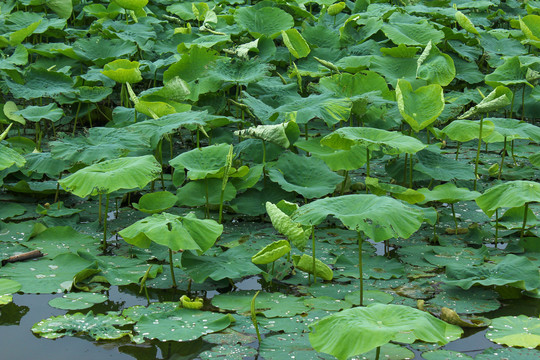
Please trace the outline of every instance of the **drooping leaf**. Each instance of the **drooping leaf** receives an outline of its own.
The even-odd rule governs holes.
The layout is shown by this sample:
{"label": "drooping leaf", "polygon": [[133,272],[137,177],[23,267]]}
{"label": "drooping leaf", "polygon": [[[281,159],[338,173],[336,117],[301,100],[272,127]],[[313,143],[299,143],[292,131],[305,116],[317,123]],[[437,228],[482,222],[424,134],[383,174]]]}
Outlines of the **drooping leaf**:
{"label": "drooping leaf", "polygon": [[34,122],[38,122],[42,119],[46,119],[55,122],[61,119],[64,115],[64,111],[55,104],[57,103],[52,103],[45,106],[29,106],[22,110],[17,111],[17,114],[20,115],[27,120]]}
{"label": "drooping leaf", "polygon": [[460,26],[466,30],[468,32],[476,35],[480,35],[478,31],[470,19],[464,14],[460,11],[456,11],[455,16],[456,20]]}
{"label": "drooping leaf", "polygon": [[270,202],[266,202],[266,210],[276,230],[285,235],[299,250],[303,251],[304,248],[311,234],[311,227],[303,226],[291,220],[290,216],[284,212],[274,204]]}
{"label": "drooping leaf", "polygon": [[275,261],[284,255],[290,252],[291,248],[289,242],[285,240],[280,240],[273,242],[261,249],[257,254],[253,255],[251,259],[254,264],[267,264]]}
{"label": "drooping leaf", "polygon": [[0,143],[0,171],[8,168],[14,165],[18,167],[22,167],[26,163],[26,159],[16,151]]}
{"label": "drooping leaf", "polygon": [[503,85],[498,86],[479,103],[460,116],[459,119],[464,119],[475,115],[480,114],[486,113],[498,110],[511,104],[511,100],[513,96],[512,91],[508,88]]}

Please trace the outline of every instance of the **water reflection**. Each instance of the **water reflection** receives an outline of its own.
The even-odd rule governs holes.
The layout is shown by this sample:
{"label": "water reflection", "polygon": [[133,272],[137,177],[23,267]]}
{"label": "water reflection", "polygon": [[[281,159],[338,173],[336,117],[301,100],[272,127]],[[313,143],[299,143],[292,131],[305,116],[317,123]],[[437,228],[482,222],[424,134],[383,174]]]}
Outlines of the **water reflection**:
{"label": "water reflection", "polygon": [[12,302],[6,305],[0,307],[0,326],[13,325],[19,325],[22,318],[30,309],[26,306],[19,306]]}

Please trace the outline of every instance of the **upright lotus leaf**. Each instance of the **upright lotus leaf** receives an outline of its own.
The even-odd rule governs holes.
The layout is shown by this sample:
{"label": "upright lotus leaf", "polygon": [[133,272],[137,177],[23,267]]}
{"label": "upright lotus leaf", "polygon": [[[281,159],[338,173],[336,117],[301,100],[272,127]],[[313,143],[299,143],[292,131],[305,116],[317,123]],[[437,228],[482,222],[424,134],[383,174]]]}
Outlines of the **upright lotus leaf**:
{"label": "upright lotus leaf", "polygon": [[50,120],[51,122],[55,122],[61,119],[64,115],[63,111],[56,103],[52,103],[45,106],[28,106],[22,110],[16,112],[17,115],[21,115],[25,119],[34,122],[38,122],[42,119]]}
{"label": "upright lotus leaf", "polygon": [[382,30],[387,37],[396,45],[404,44],[407,45],[426,45],[431,41],[437,45],[444,37],[444,32],[437,30],[426,20],[422,20],[421,22],[415,23],[412,21],[405,23],[406,22],[392,23],[386,23],[382,26]]}
{"label": "upright lotus leaf", "polygon": [[227,156],[229,152],[230,145],[225,143],[208,146],[203,148],[190,150],[179,155],[169,162],[175,169],[182,169],[184,168],[188,170],[187,177],[192,180],[204,179],[213,175],[220,173],[226,165]]}
{"label": "upright lotus leaf", "polygon": [[353,194],[329,198],[319,199],[301,207],[291,216],[292,220],[306,226],[319,224],[331,214],[338,219],[349,229],[362,232],[368,237],[377,242],[393,238],[407,238],[417,231],[423,221],[424,217],[421,211],[392,198],[384,196],[380,197],[372,194]]}
{"label": "upright lotus leaf", "polygon": [[152,214],[164,211],[174,206],[178,199],[175,195],[167,191],[162,191],[145,194],[140,198],[138,203],[132,203],[133,207],[143,212]]}
{"label": "upright lotus leaf", "polygon": [[265,7],[261,8],[251,7],[242,7],[235,11],[234,18],[237,24],[248,31],[253,37],[258,38],[264,35],[273,38],[277,37],[283,30],[288,30],[294,26],[294,20],[291,15],[277,7]]}
{"label": "upright lotus leaf", "polygon": [[498,208],[503,208],[519,207],[529,203],[536,202],[540,202],[540,183],[532,181],[517,180],[519,181],[510,181],[491,187],[475,200],[477,204],[487,216],[492,216]]}
{"label": "upright lotus leaf", "polygon": [[114,0],[114,2],[118,4],[121,7],[128,10],[133,10],[133,11],[141,9],[148,4],[148,0]]}
{"label": "upright lotus leaf", "polygon": [[403,153],[413,154],[423,149],[427,146],[417,139],[402,134],[398,132],[388,131],[380,129],[364,127],[358,128],[354,127],[342,127],[321,139],[321,144],[336,149],[349,149],[357,144],[365,147],[371,150],[375,151],[380,149],[390,155],[395,155]]}
{"label": "upright lotus leaf", "polygon": [[[29,36],[35,31],[42,22],[42,18],[37,21],[33,22],[29,24],[25,27],[20,28],[13,32],[9,33],[9,39],[2,35],[0,37],[0,48],[3,48],[7,46],[16,46],[20,44]],[[7,36],[7,32],[3,34]]]}
{"label": "upright lotus leaf", "polygon": [[299,32],[294,28],[283,31],[282,29],[281,33],[283,40],[284,44],[285,44],[289,51],[294,57],[298,59],[306,57],[311,52],[309,45]]}
{"label": "upright lotus leaf", "polygon": [[291,220],[290,216],[284,212],[277,206],[270,202],[266,202],[266,210],[272,222],[272,224],[276,230],[286,236],[299,250],[303,251],[311,234],[311,226],[303,226],[298,223]]}
{"label": "upright lotus leaf", "polygon": [[476,35],[480,35],[478,31],[470,19],[464,14],[460,11],[456,11],[455,16],[456,20],[460,26],[468,32]]}
{"label": "upright lotus leaf", "polygon": [[433,84],[421,87],[414,91],[410,83],[406,80],[400,79],[397,84],[396,91],[396,95],[398,106],[400,113],[413,130],[417,132],[423,129],[435,121],[444,109],[444,96],[442,87],[437,84]]}
{"label": "upright lotus leaf", "polygon": [[283,154],[273,166],[268,171],[269,178],[274,182],[278,183],[283,189],[290,192],[294,191],[303,196],[310,199],[324,196],[334,191],[336,185],[343,181],[343,178],[330,170],[323,161],[317,158],[302,156],[288,152]]}
{"label": "upright lotus leaf", "polygon": [[59,18],[67,19],[71,16],[73,9],[73,5],[72,0],[50,0],[46,2],[46,4],[53,12],[57,14]]}
{"label": "upright lotus leaf", "polygon": [[518,316],[504,316],[493,319],[486,335],[487,338],[496,343],[514,347],[523,347],[531,349],[537,348],[540,344],[540,320],[536,317],[528,317],[524,315],[520,315]]}
{"label": "upright lotus leaf", "polygon": [[522,31],[525,35],[531,44],[537,47],[540,47],[540,16],[535,14],[531,14],[519,19],[520,27]]}
{"label": "upright lotus leaf", "polygon": [[476,199],[477,197],[481,195],[480,193],[475,191],[471,191],[466,188],[459,188],[454,184],[449,182],[442,185],[438,185],[431,190],[424,188],[418,189],[419,192],[425,195],[425,199],[424,202],[437,201],[447,203],[454,203],[460,201],[467,201]]}
{"label": "upright lotus leaf", "polygon": [[442,181],[463,180],[471,180],[475,179],[475,173],[473,168],[467,163],[461,162],[456,160],[426,149],[417,153],[418,162],[414,165],[413,169],[427,175],[433,179]]}
{"label": "upright lotus leaf", "polygon": [[241,84],[245,85],[250,83],[259,81],[266,77],[270,69],[270,65],[255,59],[247,60],[231,60],[226,58],[216,61],[209,72],[209,75],[219,80],[231,82],[237,84]]}
{"label": "upright lotus leaf", "polygon": [[315,350],[333,355],[340,360],[345,360],[352,356],[359,355],[381,346],[391,341],[411,343],[417,340],[443,345],[460,337],[463,331],[460,327],[448,324],[426,312],[406,306],[389,304],[371,304],[366,307],[360,307],[344,310],[324,318],[313,324],[309,325],[310,330],[309,339]]}
{"label": "upright lotus leaf", "polygon": [[161,172],[161,167],[152,155],[146,155],[146,156],[122,158],[104,161],[81,169],[75,173],[58,181],[61,186],[66,190],[82,198],[106,193],[108,194],[121,189],[133,189],[137,188],[142,189],[151,181],[157,178]]}
{"label": "upright lotus leaf", "polygon": [[355,145],[350,148],[351,149],[345,150],[336,149],[320,144],[321,138],[312,138],[308,140],[300,140],[295,142],[295,146],[309,153],[314,156],[323,160],[332,171],[344,170],[348,171],[355,170],[363,166],[366,162],[366,148],[360,145]]}
{"label": "upright lotus leaf", "polygon": [[504,118],[484,118],[484,123],[488,121],[492,122],[494,126],[493,132],[484,140],[489,143],[494,142],[502,142],[506,138],[507,141],[511,141],[517,139],[526,139],[531,140],[537,143],[540,143],[540,127],[527,122],[516,120],[518,119]]}
{"label": "upright lotus leaf", "polygon": [[118,59],[105,64],[103,71],[101,71],[102,74],[119,83],[136,83],[142,81],[142,77],[139,68],[140,64],[136,61],[131,61],[124,59]]}
{"label": "upright lotus leaf", "polygon": [[459,119],[465,119],[478,114],[481,114],[495,111],[500,109],[511,104],[513,96],[512,91],[508,88],[504,86],[497,86],[493,91],[484,98],[476,105],[459,117]]}
{"label": "upright lotus leaf", "polygon": [[14,165],[18,167],[22,167],[26,163],[26,159],[16,151],[0,143],[0,171],[8,168]]}
{"label": "upright lotus leaf", "polygon": [[453,80],[456,75],[456,70],[454,64],[454,62],[450,56],[441,52],[430,40],[423,52],[417,61],[417,77],[425,80],[430,84],[437,84],[441,86],[447,86]]}
{"label": "upright lotus leaf", "polygon": [[11,120],[13,122],[20,123],[18,124],[25,125],[26,123],[25,118],[18,114],[19,110],[18,106],[12,101],[8,101],[4,104],[3,108],[3,112],[7,119]]}
{"label": "upright lotus leaf", "polygon": [[520,289],[528,291],[534,291],[540,288],[540,274],[537,265],[524,256],[519,256],[512,254],[507,254],[499,263],[495,264],[486,263],[481,266],[464,266],[461,264],[448,264],[446,267],[446,283],[451,285],[458,286],[466,290],[475,285],[492,286],[501,286],[508,285]]}
{"label": "upright lotus leaf", "polygon": [[520,61],[518,55],[510,58],[505,59],[504,63],[496,68],[493,72],[485,76],[485,83],[493,87],[502,86],[507,86],[521,84],[525,84],[531,87],[534,87],[526,80],[527,67],[523,66]]}
{"label": "upright lotus leaf", "polygon": [[[460,142],[466,142],[478,138],[479,134],[480,126],[480,121],[476,120],[454,120],[448,125],[443,128],[441,132],[446,135],[452,140]],[[482,123],[482,139],[485,140],[494,130],[494,123],[488,119],[484,119]]]}
{"label": "upright lotus leaf", "polygon": [[235,135],[243,137],[254,138],[273,143],[287,149],[299,139],[300,132],[299,128],[295,121],[289,121],[284,123],[273,125],[260,125],[242,130],[235,131]]}

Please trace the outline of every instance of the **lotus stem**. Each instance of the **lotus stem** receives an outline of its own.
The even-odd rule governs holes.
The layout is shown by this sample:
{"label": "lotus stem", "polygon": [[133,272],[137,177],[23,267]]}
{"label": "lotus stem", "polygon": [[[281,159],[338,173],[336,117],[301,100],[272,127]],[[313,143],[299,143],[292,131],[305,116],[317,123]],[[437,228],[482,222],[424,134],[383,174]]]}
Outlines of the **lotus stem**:
{"label": "lotus stem", "polygon": [[498,240],[498,234],[499,220],[498,207],[495,211],[496,216],[496,220],[495,237],[495,248],[497,248]]}
{"label": "lotus stem", "polygon": [[409,162],[410,160],[410,167],[409,165],[410,171],[409,183],[411,190],[413,187],[413,154],[411,154],[410,157]]}
{"label": "lotus stem", "polygon": [[450,203],[454,222],[455,226],[455,233],[457,236],[458,232],[458,227],[457,220],[454,208],[454,204],[452,203]]}
{"label": "lotus stem", "polygon": [[474,173],[475,177],[474,182],[474,191],[478,190],[477,189],[478,168],[478,165],[481,148],[482,140],[483,121],[483,117],[481,117],[480,122],[479,132],[478,143],[477,152],[475,162],[475,168]]}
{"label": "lotus stem", "polygon": [[304,124],[305,130],[305,140],[307,141],[309,139],[308,130],[308,123],[306,123]]}
{"label": "lotus stem", "polygon": [[[60,185],[57,181],[57,185],[54,201],[55,203],[58,202],[59,195],[59,191]],[[59,180],[62,178],[62,173],[60,173],[58,181]]]}
{"label": "lotus stem", "polygon": [[196,137],[196,146],[198,150],[200,147],[200,137],[199,128],[197,128]]}
{"label": "lotus stem", "polygon": [[101,224],[102,222],[102,195],[100,192],[99,197],[98,208],[99,206],[98,213],[98,223]]}
{"label": "lotus stem", "polygon": [[457,161],[458,159],[460,148],[460,144],[462,144],[458,141],[457,143],[456,152],[455,160]]}
{"label": "lotus stem", "polygon": [[522,89],[522,108],[521,121],[524,121],[525,115],[525,85],[527,84],[523,84]]}
{"label": "lotus stem", "polygon": [[260,291],[260,290],[256,292],[251,301],[251,319],[253,324],[256,331],[257,337],[259,344],[261,343],[261,338],[258,326],[258,323],[256,318],[255,303],[256,298]]}
{"label": "lotus stem", "polygon": [[511,155],[515,166],[516,164],[517,166],[517,162],[515,158],[514,149],[514,143],[515,143],[513,139],[511,142]]}
{"label": "lotus stem", "polygon": [[357,231],[358,237],[358,241],[359,261],[359,269],[360,289],[360,306],[363,306],[363,266],[362,251],[362,247],[363,239],[361,234],[360,231]]}
{"label": "lotus stem", "polygon": [[340,195],[344,195],[345,190],[346,186],[349,176],[349,171],[347,171],[346,170],[345,175],[344,181],[343,181],[341,190]]}
{"label": "lotus stem", "polygon": [[528,209],[528,204],[530,203],[525,203],[524,213],[523,222],[523,223],[520,236],[520,241],[523,241],[523,238],[525,233],[525,229],[527,221]]}
{"label": "lotus stem", "polygon": [[209,197],[208,182],[208,178],[205,178],[205,183],[206,201],[205,210],[206,218],[208,219],[210,218],[209,201]]}
{"label": "lotus stem", "polygon": [[[104,226],[104,230],[102,248],[104,253],[107,249],[107,227],[108,213],[109,199],[110,195],[108,192],[106,195],[105,207],[104,222],[103,220]],[[101,199],[101,194],[100,197]]]}
{"label": "lotus stem", "polygon": [[376,349],[376,351],[375,360],[379,360],[380,354],[380,347],[379,345]]}
{"label": "lotus stem", "polygon": [[408,153],[405,153],[404,165],[403,176],[403,184],[405,184],[407,183],[407,179],[408,163]]}
{"label": "lotus stem", "polygon": [[502,153],[501,163],[499,168],[498,179],[500,180],[501,178],[504,162],[506,154],[506,150],[507,138],[505,135],[504,139],[504,143]]}
{"label": "lotus stem", "polygon": [[77,122],[81,106],[82,102],[79,102],[77,108],[75,116],[73,128],[72,134],[74,137],[76,130]]}
{"label": "lotus stem", "polygon": [[512,92],[512,96],[510,108],[510,114],[509,118],[513,118],[513,111],[515,98],[515,94],[517,89],[517,85],[514,86],[514,91]]}
{"label": "lotus stem", "polygon": [[313,258],[312,263],[314,279],[314,284],[318,283],[317,282],[316,265],[316,255],[315,236],[314,227],[313,225],[311,229],[312,233],[312,252]]}
{"label": "lotus stem", "polygon": [[169,260],[171,273],[172,285],[173,288],[176,288],[177,286],[175,277],[174,273],[173,256],[172,251],[169,247]]}

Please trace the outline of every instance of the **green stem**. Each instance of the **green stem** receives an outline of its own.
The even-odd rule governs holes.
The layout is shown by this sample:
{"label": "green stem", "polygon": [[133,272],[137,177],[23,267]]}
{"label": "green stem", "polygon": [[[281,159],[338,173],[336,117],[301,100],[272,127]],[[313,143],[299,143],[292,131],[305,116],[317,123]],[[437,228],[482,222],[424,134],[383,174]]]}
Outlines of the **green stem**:
{"label": "green stem", "polygon": [[314,230],[314,226],[312,226],[312,253],[313,259],[312,263],[314,280],[314,284],[318,283],[317,282],[316,265],[316,257],[315,259],[316,254],[315,237]]}
{"label": "green stem", "polygon": [[379,360],[380,354],[380,347],[379,345],[376,349],[375,360]]}
{"label": "green stem", "polygon": [[498,207],[495,212],[496,216],[496,220],[495,237],[495,248],[497,248],[498,240],[498,236],[499,220]]}
{"label": "green stem", "polygon": [[103,252],[105,252],[107,249],[107,227],[108,213],[109,199],[110,195],[109,192],[106,196],[105,207],[104,222],[103,220],[104,226],[104,231],[102,247]]}
{"label": "green stem", "polygon": [[527,221],[528,209],[528,203],[525,203],[524,213],[522,229],[521,230],[520,239],[522,242],[525,233],[525,229]]}
{"label": "green stem", "polygon": [[474,191],[478,190],[477,189],[478,167],[479,158],[481,149],[482,140],[483,120],[483,116],[480,120],[479,134],[477,152],[475,161],[475,165],[474,176],[475,174],[474,183]]}
{"label": "green stem", "polygon": [[209,201],[209,197],[208,182],[208,178],[205,178],[205,186],[206,200],[206,204],[205,208],[206,218],[208,219],[210,218]]}
{"label": "green stem", "polygon": [[458,232],[458,227],[457,220],[454,208],[454,204],[452,203],[450,203],[454,222],[455,226],[455,233],[457,236]]}
{"label": "green stem", "polygon": [[225,187],[222,187],[220,197],[219,216],[218,223],[221,224],[222,224],[222,219],[223,207],[224,197]]}
{"label": "green stem", "polygon": [[367,177],[370,177],[370,155],[369,150],[370,149],[366,148],[366,173]]}
{"label": "green stem", "polygon": [[456,154],[455,159],[457,162],[458,158],[460,149],[460,144],[462,143],[458,142],[457,145],[456,150]]}
{"label": "green stem", "polygon": [[525,104],[525,92],[526,84],[523,84],[522,89],[522,110],[521,121],[524,121],[525,116],[524,112]]}
{"label": "green stem", "polygon": [[517,86],[518,85],[514,86],[514,91],[512,93],[512,98],[511,103],[510,114],[509,118],[513,118],[513,110],[514,106],[515,96]]}
{"label": "green stem", "polygon": [[176,281],[174,273],[173,258],[172,250],[169,247],[169,259],[171,274],[172,283],[172,287],[175,288],[177,287]]}
{"label": "green stem", "polygon": [[362,251],[362,247],[363,239],[359,231],[357,232],[358,236],[358,242],[359,262],[359,269],[360,289],[360,306],[363,306],[363,266]]}
{"label": "green stem", "polygon": [[408,162],[408,153],[406,153],[405,156],[404,163],[403,180],[403,184],[406,184],[407,180]]}
{"label": "green stem", "polygon": [[261,338],[258,326],[258,323],[256,318],[255,303],[256,298],[260,291],[259,289],[253,297],[251,301],[251,319],[253,324],[256,331],[257,337],[260,346],[261,340]]}
{"label": "green stem", "polygon": [[514,149],[514,140],[512,140],[511,143],[511,155],[515,166],[516,164],[517,166],[517,162],[515,158]]}
{"label": "green stem", "polygon": [[409,162],[410,160],[410,164],[409,168],[410,172],[409,184],[411,189],[413,188],[413,154],[411,154],[410,157]]}
{"label": "green stem", "polygon": [[498,178],[500,181],[502,173],[504,164],[505,157],[506,155],[506,150],[507,138],[505,135],[504,139],[504,143],[503,147],[502,154],[501,162],[498,175]]}
{"label": "green stem", "polygon": [[79,102],[78,105],[76,112],[72,134],[74,137],[76,130],[77,122],[81,106],[82,102]]}
{"label": "green stem", "polygon": [[345,177],[343,183],[342,181],[342,186],[340,195],[344,195],[345,190],[346,186],[349,176],[349,171],[346,171],[345,173]]}
{"label": "green stem", "polygon": [[99,206],[98,213],[98,223],[101,224],[102,222],[102,195],[100,192],[99,196],[99,200],[98,205]]}
{"label": "green stem", "polygon": [[305,123],[305,140],[307,141],[309,139],[308,130],[308,125],[309,124]]}

